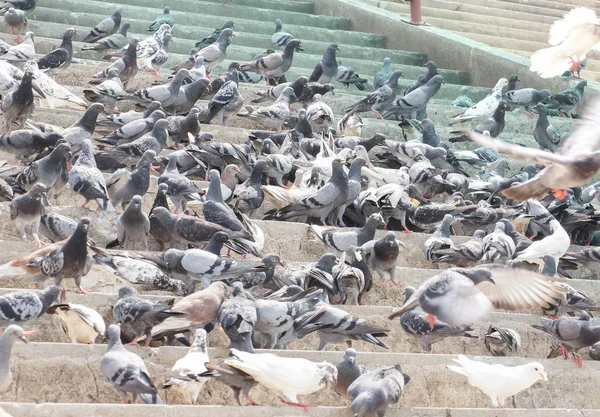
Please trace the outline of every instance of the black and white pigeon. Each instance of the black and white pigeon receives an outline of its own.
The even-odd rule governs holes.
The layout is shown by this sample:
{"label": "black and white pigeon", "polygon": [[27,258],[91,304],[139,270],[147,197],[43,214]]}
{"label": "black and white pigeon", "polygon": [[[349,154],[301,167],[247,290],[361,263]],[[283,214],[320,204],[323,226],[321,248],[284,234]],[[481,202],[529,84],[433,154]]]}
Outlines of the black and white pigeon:
{"label": "black and white pigeon", "polygon": [[101,71],[95,74],[89,84],[100,84],[107,76],[110,69],[114,68],[118,69],[120,78],[125,88],[127,88],[128,84],[135,76],[138,72],[137,56],[136,51],[139,44],[139,39],[134,37],[131,40],[123,56]]}
{"label": "black and white pigeon", "polygon": [[[475,132],[480,133],[494,138],[499,136],[503,132],[505,125],[505,113],[507,109],[507,104],[505,100],[501,100],[498,105],[492,116],[491,116],[480,123],[472,130]],[[463,134],[464,135],[450,138],[449,142],[453,143],[467,141],[468,139],[467,135]],[[450,133],[459,133],[461,132],[454,131]]]}
{"label": "black and white pigeon", "polygon": [[100,39],[88,45],[83,46],[82,50],[94,50],[100,52],[105,52],[111,50],[117,50],[122,48],[127,45],[127,33],[130,27],[131,27],[130,23],[124,23],[120,28],[119,32],[111,34],[111,35]]}
{"label": "black and white pigeon", "polygon": [[402,116],[407,118],[421,120],[426,118],[425,111],[427,105],[432,97],[437,93],[444,82],[442,76],[436,75],[424,85],[416,89],[404,96],[395,100],[390,104],[381,109],[381,115],[384,119],[393,120],[401,120]]}
{"label": "black and white pigeon", "polygon": [[238,72],[234,69],[231,74],[231,79],[224,84],[211,99],[208,105],[208,114],[203,123],[208,123],[216,118],[217,123],[220,125],[226,126],[229,118],[240,110],[244,103],[244,100],[238,87],[239,81],[238,76]]}
{"label": "black and white pigeon", "polygon": [[155,123],[151,131],[150,132],[135,140],[133,142],[121,144],[117,146],[117,150],[121,151],[130,156],[137,157],[141,157],[147,150],[153,150],[157,156],[166,146],[166,144],[169,137],[168,130],[168,121],[164,119],[158,119]]}
{"label": "black and white pigeon", "polygon": [[187,212],[187,201],[195,200],[196,201],[202,201],[202,198],[199,193],[200,191],[190,179],[179,173],[177,166],[177,161],[175,157],[170,157],[166,168],[163,174],[158,179],[158,184],[167,184],[168,188],[167,194],[171,200],[175,207],[175,214],[181,209],[182,212]]}
{"label": "black and white pigeon", "polygon": [[364,78],[361,78],[359,74],[355,72],[352,68],[348,67],[342,65],[341,61],[338,60],[338,71],[334,79],[343,85],[347,88],[351,85],[355,85],[358,90],[363,91],[366,89],[365,84],[367,84],[368,80]]}
{"label": "black and white pigeon", "polygon": [[40,226],[40,232],[53,242],[58,242],[67,239],[75,232],[78,222],[67,216],[52,212],[47,212],[41,217]]}
{"label": "black and white pigeon", "polygon": [[383,218],[378,212],[370,215],[365,224],[361,229],[349,231],[341,230],[334,228],[315,225],[311,225],[312,229],[327,247],[329,251],[338,255],[350,249],[350,246],[360,246],[374,239],[375,233],[378,226],[385,226]]}
{"label": "black and white pigeon", "polygon": [[397,240],[395,232],[389,230],[382,239],[372,240],[361,246],[365,253],[367,263],[374,269],[376,270],[381,280],[385,280],[385,272],[389,275],[390,280],[393,285],[399,285],[395,278],[395,269],[401,246],[406,247],[403,243]]}
{"label": "black and white pigeon", "polygon": [[122,7],[117,7],[114,12],[111,16],[106,18],[92,28],[88,34],[81,42],[87,43],[91,43],[99,41],[101,39],[114,34],[119,30],[121,23],[121,17]]}
{"label": "black and white pigeon", "polygon": [[483,242],[483,258],[485,261],[492,262],[496,260],[501,260],[506,264],[514,257],[516,247],[513,239],[505,233],[505,224],[501,222],[497,222],[493,232],[484,237]]}
{"label": "black and white pigeon", "polygon": [[57,286],[52,285],[41,291],[21,291],[11,292],[0,296],[0,325],[4,326],[8,326],[15,323],[24,324],[36,319],[47,312],[48,308],[56,301],[60,291]]}
{"label": "black and white pigeon", "polygon": [[96,139],[98,142],[107,143],[115,146],[120,144],[132,142],[150,132],[151,132],[157,120],[166,118],[165,113],[161,110],[156,110],[147,117],[142,119],[137,119],[123,125],[116,130],[103,137]]}
{"label": "black and white pigeon", "polygon": [[316,66],[308,80],[312,82],[317,82],[322,84],[329,83],[338,75],[338,65],[336,55],[336,51],[340,50],[337,44],[333,42],[326,50],[320,62]]}
{"label": "black and white pigeon", "polygon": [[360,305],[360,297],[365,292],[366,284],[364,274],[361,269],[351,266],[346,263],[346,253],[344,252],[341,256],[338,264],[335,265],[332,269],[332,275],[334,286],[339,294],[341,300],[340,303],[345,304],[351,303],[354,305]]}
{"label": "black and white pigeon", "polygon": [[140,337],[145,336],[145,345],[148,346],[151,340],[151,331],[153,327],[161,323],[169,317],[176,316],[181,316],[186,313],[171,310],[172,302],[159,302],[155,303],[145,299],[141,298],[135,289],[129,285],[125,285],[119,289],[118,294],[119,298],[113,307],[112,311],[113,317],[117,323],[121,325],[121,333],[134,337],[130,344],[137,344]]}
{"label": "black and white pigeon", "polygon": [[353,348],[347,348],[344,353],[340,362],[337,366],[338,375],[334,389],[335,392],[342,397],[351,398],[347,391],[349,386],[359,377],[367,372],[366,366],[358,364],[356,359],[357,355],[357,351]]}
{"label": "black and white pigeon", "polygon": [[565,291],[555,284],[550,277],[526,270],[509,268],[497,265],[483,265],[468,269],[458,268],[447,269],[423,283],[399,310],[389,315],[389,319],[401,316],[406,312],[420,306],[423,311],[428,314],[428,319],[431,325],[435,324],[436,318],[449,324],[458,326],[471,325],[481,321],[487,313],[497,308],[508,310],[529,310],[542,307],[546,308]]}
{"label": "black and white pigeon", "polygon": [[91,200],[95,200],[100,208],[105,211],[108,208],[109,198],[105,180],[104,177],[96,165],[95,157],[92,152],[92,144],[89,139],[85,139],[82,144],[82,148],[77,160],[69,172],[68,184],[71,189],[84,197],[86,201],[83,205],[84,208]]}
{"label": "black and white pigeon", "polygon": [[148,244],[147,239],[150,229],[150,222],[147,214],[142,211],[142,198],[138,195],[134,195],[124,211],[117,220],[117,232],[119,244],[127,250],[132,250],[136,248],[136,245],[140,244],[143,250],[148,250]]}
{"label": "black and white pigeon", "polygon": [[29,229],[30,233],[33,237],[33,241],[40,247],[45,243],[39,239],[38,233],[41,217],[45,212],[46,201],[47,199],[46,195],[47,189],[45,185],[41,183],[36,183],[28,192],[13,199],[10,203],[10,219],[16,223],[19,229],[21,237],[25,241],[27,241],[26,229]]}
{"label": "black and white pigeon", "polygon": [[32,87],[32,81],[34,77],[33,73],[29,72],[25,72],[21,81],[17,89],[5,95],[0,103],[0,110],[2,111],[4,120],[4,133],[9,133],[12,129],[12,122],[20,123],[18,129],[23,129],[27,120],[35,108],[35,104]]}
{"label": "black and white pigeon", "polygon": [[423,249],[427,260],[433,263],[434,269],[439,269],[437,251],[451,248],[453,245],[450,235],[451,231],[451,225],[454,219],[451,214],[446,214],[441,223],[433,234],[425,241]]}
{"label": "black and white pigeon", "polygon": [[254,349],[252,343],[252,333],[257,320],[257,312],[255,306],[255,299],[250,293],[244,290],[241,282],[234,282],[232,286],[232,292],[229,298],[222,303],[218,317],[221,327],[229,339],[232,348],[245,352],[254,353]]}
{"label": "black and white pigeon", "polygon": [[406,385],[410,381],[410,377],[402,372],[400,364],[384,367],[366,373],[357,378],[348,389],[348,395],[353,399],[351,409],[356,417],[360,417],[367,414],[376,413],[378,417],[384,417],[389,405],[398,403]]}
{"label": "black and white pigeon", "polygon": [[33,162],[27,167],[20,172],[16,179],[18,184],[28,191],[35,183],[41,183],[45,185],[47,189],[47,196],[50,200],[54,192],[59,190],[64,184],[58,181],[62,174],[62,164],[71,158],[71,149],[68,144],[63,143],[56,146],[49,155]]}
{"label": "black and white pigeon", "polygon": [[484,337],[484,342],[486,347],[493,356],[508,356],[512,353],[516,353],[521,347],[521,337],[516,331],[508,328],[502,328],[490,325]]}
{"label": "black and white pigeon", "polygon": [[73,56],[73,50],[72,39],[78,32],[73,28],[68,28],[64,33],[62,42],[58,48],[52,51],[43,57],[37,60],[39,70],[46,70],[46,74],[53,76],[65,70],[70,66]]}
{"label": "black and white pigeon", "polygon": [[157,395],[157,390],[150,377],[146,366],[141,358],[134,353],[127,350],[123,345],[120,338],[121,329],[117,324],[111,324],[108,330],[109,341],[106,354],[102,358],[100,365],[102,373],[121,395],[124,403],[136,403],[139,396],[145,395],[149,397],[151,403],[156,403],[160,401]]}
{"label": "black and white pigeon", "polygon": [[150,173],[151,165],[155,160],[156,153],[152,150],[145,151],[132,171],[130,171],[126,168],[122,168],[112,173],[106,181],[106,188],[111,202],[115,208],[120,205],[124,208],[131,200],[135,195],[144,196],[148,190],[150,183]]}
{"label": "black and white pigeon", "polygon": [[93,259],[88,253],[88,240],[87,236],[90,223],[90,219],[86,217],[82,217],[79,222],[76,230],[63,245],[42,256],[31,261],[27,266],[38,269],[42,276],[47,277],[54,278],[56,286],[60,286],[63,279],[74,279],[80,294],[88,293],[81,286],[81,280],[89,271],[93,263]]}

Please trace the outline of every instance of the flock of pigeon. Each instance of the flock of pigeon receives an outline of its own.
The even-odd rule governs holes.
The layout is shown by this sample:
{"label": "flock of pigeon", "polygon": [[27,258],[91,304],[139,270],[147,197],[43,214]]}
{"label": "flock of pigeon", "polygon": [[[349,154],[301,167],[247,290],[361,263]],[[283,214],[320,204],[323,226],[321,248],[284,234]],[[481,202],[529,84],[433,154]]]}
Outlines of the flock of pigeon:
{"label": "flock of pigeon", "polygon": [[[254,406],[250,391],[257,383],[276,393],[283,403],[308,408],[298,397],[332,386],[337,394],[350,399],[354,416],[375,412],[382,417],[390,404],[396,404],[410,379],[398,365],[369,370],[359,364],[353,340],[385,348],[389,330],[338,308],[334,304],[362,304],[361,298],[375,286],[403,285],[395,269],[405,247],[395,231],[431,233],[423,247],[424,256],[439,273],[416,288],[406,287],[404,304],[390,315],[429,354],[433,343],[449,337],[476,337],[472,329],[494,309],[551,314],[534,327],[552,337],[554,352],[583,365],[578,352],[600,342],[600,326],[591,325],[589,311],[599,310],[599,305],[567,284],[568,272],[582,264],[599,264],[600,252],[594,248],[569,253],[570,243],[595,244],[600,230],[596,209],[600,182],[584,187],[600,167],[600,102],[594,99],[580,115],[572,112],[583,96],[586,80],[562,92],[515,87],[519,77],[502,78],[485,98],[473,104],[464,89],[453,104],[462,111],[450,123],[463,124],[448,141],[442,141],[426,109],[444,82],[434,62],[426,62],[427,72],[411,87],[399,93],[399,72],[388,57],[372,80],[373,90],[348,108],[339,121],[323,97],[334,92],[333,80],[363,91],[370,82],[337,60],[338,44],[330,44],[312,73],[290,81],[285,78],[303,44],[276,22],[271,48],[250,62],[232,63],[224,74],[214,74],[234,39],[234,23],[229,21],[193,46],[188,60],[174,67],[168,79],[132,92],[126,86],[143,70],[162,76],[175,23],[168,7],[147,30],[152,33],[147,39],[127,38],[128,23],[121,24],[121,6],[84,36],[85,49],[99,52],[112,62],[95,75],[81,97],[54,80],[72,64],[74,28],[67,28],[59,48],[36,60],[33,32],[26,32],[22,43],[0,46],[0,91],[5,134],[0,135],[0,150],[17,159],[1,167],[0,194],[10,209],[10,222],[23,240],[32,239],[39,249],[0,266],[0,276],[25,278],[41,289],[16,291],[0,296],[0,323],[8,326],[0,338],[0,390],[8,390],[13,379],[9,363],[12,344],[33,334],[21,328],[45,314],[57,315],[70,342],[89,343],[109,338],[100,371],[127,402],[161,403],[158,389],[143,360],[123,343],[190,345],[188,353],[176,362],[162,389],[179,391],[187,404],[194,404],[208,379],[213,378],[232,388],[237,405],[241,395]],[[479,362],[460,355],[447,368],[467,377],[470,383],[488,395],[494,407],[504,407],[507,398],[548,377],[538,361],[514,367]],[[307,222],[323,245],[323,255],[307,270],[294,270],[276,253],[264,254],[266,236],[258,219]],[[101,314],[85,305],[67,303],[63,280],[73,280],[80,294],[85,294],[85,280],[93,265],[99,265],[126,282],[119,290],[108,329]],[[64,186],[114,217],[116,239],[102,248],[88,236],[95,225],[86,215],[76,220],[56,212],[52,204]],[[348,344],[339,365],[253,351],[258,348],[282,349],[313,332],[319,335],[318,351],[330,344]],[[539,116],[533,134],[538,150],[496,139],[503,132],[507,110]],[[251,131],[245,144],[222,143],[201,128],[208,123],[226,126],[233,117],[246,117],[266,129]],[[377,134],[370,138],[361,138],[362,114],[368,112],[418,135],[418,140],[400,141]],[[494,357],[519,353],[521,337],[515,330],[491,325],[483,340]],[[36,105],[80,109],[80,119],[67,129],[32,120]],[[28,0],[10,0],[4,5],[5,21],[20,37],[27,24]],[[230,340],[230,357],[208,357],[208,336],[218,326]],[[558,114],[580,119],[571,134],[560,135],[547,117]],[[159,303],[140,296],[135,286],[173,293],[182,297]],[[240,83],[264,82],[268,85],[253,97],[243,97]],[[452,226],[475,230],[468,242],[453,241]],[[529,162],[513,175],[508,174],[509,163],[500,153]],[[472,150],[460,149],[453,144],[470,140],[482,146]],[[144,195],[156,189],[151,209],[145,212]],[[378,227],[388,230],[382,238],[375,238]],[[119,113],[117,107],[135,106],[135,110]],[[562,317],[579,313],[579,321]]]}

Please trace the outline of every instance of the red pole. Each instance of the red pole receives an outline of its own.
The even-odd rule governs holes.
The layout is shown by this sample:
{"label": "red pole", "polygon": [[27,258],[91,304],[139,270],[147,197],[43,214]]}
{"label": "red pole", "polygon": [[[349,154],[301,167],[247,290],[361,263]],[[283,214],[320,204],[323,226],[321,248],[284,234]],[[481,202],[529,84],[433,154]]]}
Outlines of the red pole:
{"label": "red pole", "polygon": [[410,17],[411,15],[410,21],[407,20],[403,20],[404,22],[409,23],[415,25],[429,25],[424,21],[422,20],[421,7],[421,0],[411,0],[410,3]]}

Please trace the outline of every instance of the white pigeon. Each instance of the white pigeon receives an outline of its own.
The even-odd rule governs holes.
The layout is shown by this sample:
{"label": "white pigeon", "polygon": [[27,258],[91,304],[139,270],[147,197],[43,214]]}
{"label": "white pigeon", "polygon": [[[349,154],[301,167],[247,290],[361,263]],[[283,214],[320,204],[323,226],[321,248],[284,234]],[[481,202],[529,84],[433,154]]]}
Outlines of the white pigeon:
{"label": "white pigeon", "polygon": [[502,89],[508,85],[508,80],[504,78],[501,78],[489,94],[473,106],[462,113],[451,119],[450,123],[453,124],[473,120],[479,120],[487,118],[493,115],[502,97]]}
{"label": "white pigeon", "polygon": [[462,354],[452,360],[461,366],[451,365],[446,368],[467,377],[471,385],[479,389],[489,396],[494,407],[505,407],[506,402],[506,398],[513,396],[530,387],[538,381],[548,381],[547,375],[542,364],[534,362],[512,367],[508,367],[500,364],[488,364],[481,362],[471,360]]}
{"label": "white pigeon", "polygon": [[552,234],[538,241],[534,242],[516,257],[517,260],[524,260],[542,265],[541,258],[545,256],[552,256],[558,264],[558,260],[568,251],[571,242],[569,235],[557,220],[554,219],[550,221],[549,226]]}
{"label": "white pigeon", "polygon": [[337,368],[329,362],[316,363],[302,358],[291,358],[281,357],[271,354],[253,354],[231,349],[232,358],[228,358],[225,363],[250,375],[259,383],[269,390],[282,394],[286,399],[279,397],[281,401],[289,405],[301,406],[308,413],[308,405],[298,401],[297,395],[308,395],[320,390],[329,384],[334,385],[337,379]]}
{"label": "white pigeon", "polygon": [[104,336],[106,329],[105,323],[101,315],[91,308],[77,304],[58,304],[50,307],[47,312],[49,314],[56,314],[60,320],[63,329],[72,343],[94,344],[97,336]]}
{"label": "white pigeon", "polygon": [[45,94],[45,98],[40,98],[40,103],[45,103],[44,106],[53,109],[56,107],[68,107],[77,110],[85,110],[89,107],[86,101],[76,95],[49,76],[44,72],[39,70],[37,62],[32,59],[25,64],[25,71],[33,72],[34,78],[32,84]]}
{"label": "white pigeon", "polygon": [[182,394],[184,397],[186,404],[191,405],[195,404],[199,394],[208,378],[196,377],[195,376],[207,371],[205,363],[209,362],[207,333],[204,329],[198,328],[195,332],[195,336],[194,341],[187,354],[173,365],[172,371],[178,372],[180,377],[169,377],[163,386],[163,389],[172,389]]}
{"label": "white pigeon", "polygon": [[600,22],[597,17],[595,11],[587,8],[578,7],[565,14],[562,19],[554,22],[550,29],[548,41],[551,47],[539,50],[532,54],[530,70],[537,73],[543,78],[549,78],[560,76],[565,72],[576,70],[590,50],[600,50]]}

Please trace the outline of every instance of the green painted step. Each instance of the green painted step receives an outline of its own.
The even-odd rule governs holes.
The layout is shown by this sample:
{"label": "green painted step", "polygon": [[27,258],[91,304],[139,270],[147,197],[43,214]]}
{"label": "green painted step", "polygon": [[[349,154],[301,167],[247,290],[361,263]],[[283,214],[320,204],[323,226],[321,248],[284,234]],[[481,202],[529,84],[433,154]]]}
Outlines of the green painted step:
{"label": "green painted step", "polygon": [[[235,0],[235,5],[240,6],[246,6],[264,9],[282,10],[296,12],[312,14],[314,9],[312,1],[304,1],[268,0]],[[224,0],[203,0],[207,2],[222,4]],[[172,9],[174,7],[173,3],[169,1],[169,5]]]}

